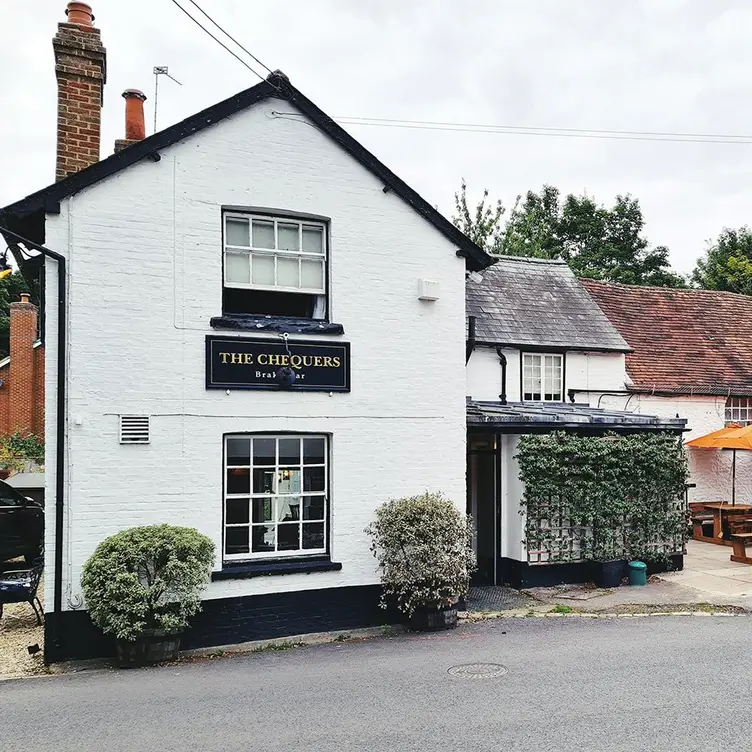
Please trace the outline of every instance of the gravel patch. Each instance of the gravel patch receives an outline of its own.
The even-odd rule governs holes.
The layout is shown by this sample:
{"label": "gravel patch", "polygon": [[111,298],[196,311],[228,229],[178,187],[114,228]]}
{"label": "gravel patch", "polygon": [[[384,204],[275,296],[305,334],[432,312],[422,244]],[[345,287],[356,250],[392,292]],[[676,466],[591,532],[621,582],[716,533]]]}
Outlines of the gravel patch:
{"label": "gravel patch", "polygon": [[535,598],[530,596],[523,592],[509,587],[495,586],[478,586],[470,588],[467,598],[467,612],[495,612],[510,609],[522,608],[531,606],[537,602]]}
{"label": "gravel patch", "polygon": [[[32,607],[27,603],[4,605],[3,615],[0,619],[0,678],[6,678],[51,673],[44,663],[43,653],[44,637],[44,626],[38,626]],[[33,655],[29,654],[28,648],[37,644],[41,650]],[[39,597],[43,604],[43,578],[38,589]]]}

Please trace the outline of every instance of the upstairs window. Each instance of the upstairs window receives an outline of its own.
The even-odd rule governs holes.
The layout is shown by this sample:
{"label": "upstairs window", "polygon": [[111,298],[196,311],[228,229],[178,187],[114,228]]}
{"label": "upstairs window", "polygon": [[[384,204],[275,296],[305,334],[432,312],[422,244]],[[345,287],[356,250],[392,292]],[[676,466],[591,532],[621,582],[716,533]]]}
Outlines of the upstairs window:
{"label": "upstairs window", "polygon": [[752,425],[752,398],[746,397],[729,397],[726,402],[725,415],[725,421],[726,425],[735,424],[743,426]]}
{"label": "upstairs window", "polygon": [[527,353],[522,355],[522,392],[524,401],[563,402],[563,354],[531,354]]}
{"label": "upstairs window", "polygon": [[327,315],[327,239],[326,226],[323,222],[238,213],[225,213],[224,218],[224,265],[223,314],[254,314],[325,319]]}

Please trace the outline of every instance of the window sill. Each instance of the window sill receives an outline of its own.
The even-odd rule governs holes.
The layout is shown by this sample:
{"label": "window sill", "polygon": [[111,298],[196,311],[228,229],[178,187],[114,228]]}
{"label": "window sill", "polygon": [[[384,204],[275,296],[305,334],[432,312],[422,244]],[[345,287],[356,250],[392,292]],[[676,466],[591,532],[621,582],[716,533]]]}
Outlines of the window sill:
{"label": "window sill", "polygon": [[303,560],[244,562],[236,565],[225,564],[222,570],[212,572],[211,577],[212,581],[232,579],[243,579],[261,576],[280,575],[298,573],[309,573],[327,571],[338,571],[342,569],[342,564],[326,559],[301,559]]}
{"label": "window sill", "polygon": [[267,331],[280,333],[327,334],[340,335],[345,333],[343,325],[322,320],[293,317],[246,314],[224,314],[210,319],[210,326],[215,329],[225,329],[249,331]]}

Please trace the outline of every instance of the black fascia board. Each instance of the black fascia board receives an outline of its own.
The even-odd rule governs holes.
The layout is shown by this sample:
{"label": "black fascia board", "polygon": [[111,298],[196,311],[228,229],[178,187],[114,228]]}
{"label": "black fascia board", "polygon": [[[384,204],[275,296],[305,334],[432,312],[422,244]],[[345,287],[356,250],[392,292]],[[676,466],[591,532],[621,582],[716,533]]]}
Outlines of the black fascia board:
{"label": "black fascia board", "polygon": [[268,98],[277,98],[289,101],[324,133],[379,179],[453,243],[457,246],[457,254],[465,258],[469,269],[479,271],[493,264],[493,259],[343,129],[293,86],[284,74],[275,72],[258,84],[187,118],[39,191],[1,209],[0,216],[12,221],[37,212],[53,210],[61,200],[90,186],[146,158],[156,158],[160,151],[253,105]]}

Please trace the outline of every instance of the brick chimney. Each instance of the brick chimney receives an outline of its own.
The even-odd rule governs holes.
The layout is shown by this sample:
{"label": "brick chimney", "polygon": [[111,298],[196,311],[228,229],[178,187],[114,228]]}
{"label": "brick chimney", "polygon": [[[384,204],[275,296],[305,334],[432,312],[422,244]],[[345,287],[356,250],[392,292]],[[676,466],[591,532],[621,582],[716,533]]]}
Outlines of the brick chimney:
{"label": "brick chimney", "polygon": [[37,338],[37,322],[38,314],[37,307],[31,303],[27,293],[22,293],[20,302],[10,303],[10,353],[8,423],[9,432],[33,433],[39,418],[35,414],[35,405],[39,402],[35,398],[39,379],[35,378],[36,355],[34,345]]}
{"label": "brick chimney", "polygon": [[126,89],[122,95],[125,100],[125,138],[116,140],[114,149],[116,153],[136,142],[143,140],[146,135],[145,129],[144,106],[143,104],[147,97],[142,91],[135,89]]}
{"label": "brick chimney", "polygon": [[101,114],[104,85],[106,81],[106,52],[101,42],[99,30],[93,27],[94,17],[90,6],[82,2],[69,2],[66,10],[67,22],[58,24],[58,31],[53,40],[55,67],[58,89],[58,114],[56,180],[60,180],[100,160]]}

